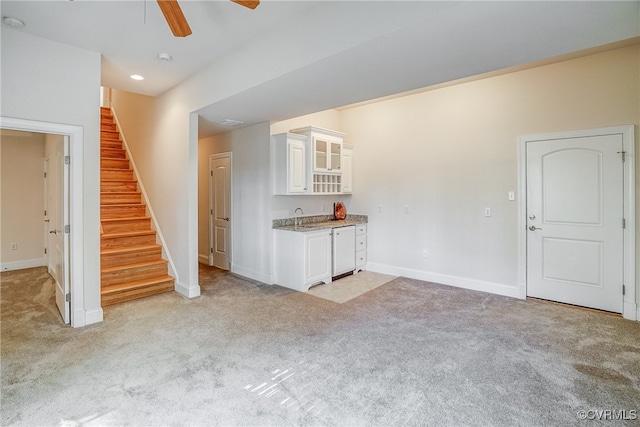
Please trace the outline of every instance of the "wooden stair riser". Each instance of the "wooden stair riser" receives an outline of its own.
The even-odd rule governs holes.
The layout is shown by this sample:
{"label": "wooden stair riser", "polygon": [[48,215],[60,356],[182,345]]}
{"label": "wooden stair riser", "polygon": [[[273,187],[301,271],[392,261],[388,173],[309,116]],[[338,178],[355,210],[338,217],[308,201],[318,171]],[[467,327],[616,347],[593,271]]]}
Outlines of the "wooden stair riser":
{"label": "wooden stair riser", "polygon": [[116,130],[115,131],[109,130],[102,130],[101,128],[100,135],[100,139],[103,140],[111,140],[120,141],[121,139],[120,132]]}
{"label": "wooden stair riser", "polygon": [[133,170],[113,169],[101,169],[101,180],[106,180],[126,181],[133,180]]}
{"label": "wooden stair riser", "polygon": [[138,204],[136,205],[105,205],[101,206],[101,219],[131,218],[138,217],[143,217],[147,215],[146,209],[146,205],[142,204]]}
{"label": "wooden stair riser", "polygon": [[104,234],[119,233],[133,231],[142,231],[151,230],[151,221],[149,217],[145,218],[129,218],[123,219],[105,220],[101,221],[102,226]]}
{"label": "wooden stair riser", "polygon": [[162,262],[132,266],[112,267],[112,270],[101,272],[101,286],[105,287],[122,284],[135,281],[147,279],[151,279],[158,276],[162,276],[167,274],[167,263],[165,260],[161,260]]}
{"label": "wooden stair riser", "polygon": [[141,194],[136,192],[122,193],[115,193],[105,192],[100,194],[100,201],[102,205],[110,205],[119,204],[117,205],[126,204],[141,204]]}
{"label": "wooden stair riser", "polygon": [[129,247],[156,244],[156,237],[155,232],[150,232],[152,233],[145,234],[125,236],[102,234],[100,244],[101,249],[127,248]]}
{"label": "wooden stair riser", "polygon": [[123,149],[123,146],[122,141],[106,140],[102,140],[101,138],[100,146],[101,148],[114,149]]}
{"label": "wooden stair riser", "polygon": [[121,148],[102,147],[101,145],[100,154],[101,158],[109,158],[126,159],[127,157],[126,152],[127,151]]}
{"label": "wooden stair riser", "polygon": [[116,132],[118,131],[117,126],[113,120],[109,121],[104,119],[101,119],[101,131],[110,132]]}
{"label": "wooden stair riser", "polygon": [[162,258],[162,250],[161,246],[156,244],[152,246],[144,246],[120,249],[119,251],[108,250],[101,254],[101,268],[128,265],[126,264],[145,262],[158,260]]}
{"label": "wooden stair riser", "polygon": [[101,181],[100,188],[100,192],[137,192],[138,188],[137,181]]}
{"label": "wooden stair riser", "polygon": [[100,164],[102,168],[121,169],[128,170],[130,169],[130,164],[128,159],[117,159],[105,158],[101,158]]}
{"label": "wooden stair riser", "polygon": [[113,291],[108,287],[102,289],[101,302],[101,306],[106,306],[136,299],[173,291],[175,286],[173,277],[168,279],[148,286],[138,286],[131,289]]}

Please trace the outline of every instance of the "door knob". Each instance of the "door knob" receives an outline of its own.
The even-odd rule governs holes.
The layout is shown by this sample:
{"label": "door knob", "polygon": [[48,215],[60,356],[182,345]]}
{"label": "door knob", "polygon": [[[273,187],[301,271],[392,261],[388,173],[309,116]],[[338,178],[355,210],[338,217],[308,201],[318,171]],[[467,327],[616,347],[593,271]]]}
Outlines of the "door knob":
{"label": "door knob", "polygon": [[57,234],[57,230],[54,229],[54,230],[49,231],[50,234]]}
{"label": "door knob", "polygon": [[536,218],[535,214],[530,214],[529,217],[529,219],[534,220]]}
{"label": "door knob", "polygon": [[229,221],[229,217],[224,217],[226,218],[222,218],[222,220],[227,221]]}
{"label": "door knob", "polygon": [[531,231],[542,230],[541,228],[537,228],[537,227],[533,225],[529,227],[530,232]]}

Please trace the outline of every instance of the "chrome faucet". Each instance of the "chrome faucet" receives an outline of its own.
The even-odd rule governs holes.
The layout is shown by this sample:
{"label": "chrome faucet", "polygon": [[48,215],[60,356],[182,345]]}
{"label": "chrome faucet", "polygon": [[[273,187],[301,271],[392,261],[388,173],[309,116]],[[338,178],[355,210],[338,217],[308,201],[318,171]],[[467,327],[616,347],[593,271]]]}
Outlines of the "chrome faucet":
{"label": "chrome faucet", "polygon": [[300,218],[299,220],[297,215],[298,209],[303,216],[304,214],[304,213],[302,209],[298,207],[298,208],[295,209],[294,214],[294,226],[298,226],[301,225],[300,222],[301,221]]}

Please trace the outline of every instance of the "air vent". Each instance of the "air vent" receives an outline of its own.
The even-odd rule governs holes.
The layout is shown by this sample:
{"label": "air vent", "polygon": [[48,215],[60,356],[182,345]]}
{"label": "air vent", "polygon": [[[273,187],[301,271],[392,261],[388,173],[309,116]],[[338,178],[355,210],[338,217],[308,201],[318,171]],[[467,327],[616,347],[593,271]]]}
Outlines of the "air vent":
{"label": "air vent", "polygon": [[217,122],[218,125],[226,127],[233,127],[238,126],[242,124],[244,124],[244,122],[234,120],[230,119],[227,119]]}

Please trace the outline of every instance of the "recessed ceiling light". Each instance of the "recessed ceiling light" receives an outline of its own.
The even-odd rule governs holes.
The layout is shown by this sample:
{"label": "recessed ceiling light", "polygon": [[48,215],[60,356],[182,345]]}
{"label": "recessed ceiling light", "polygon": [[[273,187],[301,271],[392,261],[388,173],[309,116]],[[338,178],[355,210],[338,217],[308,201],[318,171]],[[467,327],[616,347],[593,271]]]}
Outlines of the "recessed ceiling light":
{"label": "recessed ceiling light", "polygon": [[21,28],[25,26],[25,23],[19,19],[18,18],[6,16],[7,17],[3,17],[3,23],[9,26],[17,28]]}
{"label": "recessed ceiling light", "polygon": [[144,80],[144,77],[140,75],[134,74],[135,75],[131,75],[130,77],[135,80]]}

